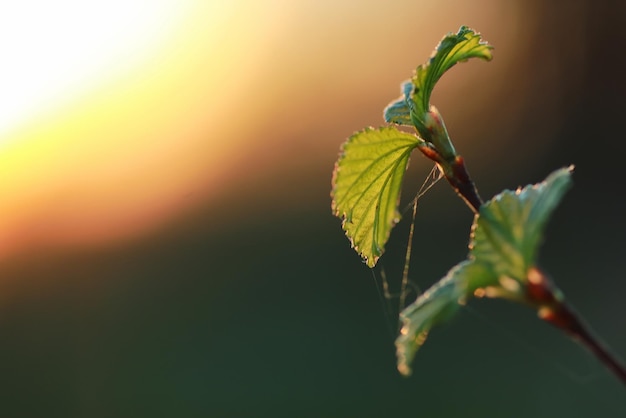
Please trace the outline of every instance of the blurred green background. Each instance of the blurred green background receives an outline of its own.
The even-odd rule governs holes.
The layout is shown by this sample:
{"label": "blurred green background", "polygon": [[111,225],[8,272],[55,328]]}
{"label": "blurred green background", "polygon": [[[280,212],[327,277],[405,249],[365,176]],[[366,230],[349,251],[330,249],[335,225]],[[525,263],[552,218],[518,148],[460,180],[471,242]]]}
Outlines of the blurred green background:
{"label": "blurred green background", "polygon": [[[433,98],[483,197],[542,179],[554,169],[575,163],[574,185],[549,225],[540,261],[581,314],[620,357],[626,358],[626,232],[624,188],[626,61],[624,57],[626,6],[614,0],[466,2],[273,2],[272,7],[283,11],[281,31],[259,55],[263,70],[247,67],[246,89],[233,98],[223,134],[209,142],[242,145],[220,161],[220,170],[177,187],[168,197],[188,203],[165,221],[132,236],[100,243],[75,241],[24,246],[0,260],[0,417],[388,417],[626,417],[626,389],[577,344],[539,320],[526,308],[498,301],[475,301],[447,325],[433,331],[417,357],[412,378],[402,378],[395,369],[395,314],[380,297],[380,268],[373,275],[351,248],[330,208],[330,177],[340,144],[355,130],[382,123],[382,108],[400,94],[399,85],[429,54],[443,35],[467,23],[495,46],[494,61],[461,64],[443,78]],[[437,280],[465,256],[472,215],[442,181],[419,204],[410,280],[423,289]],[[393,289],[399,287],[408,230],[408,216],[396,228],[381,264]],[[417,152],[412,158],[402,201],[408,202],[432,166]],[[216,182],[222,185],[210,194],[203,184]],[[236,20],[223,37],[237,36]],[[212,153],[210,144],[196,160]]]}

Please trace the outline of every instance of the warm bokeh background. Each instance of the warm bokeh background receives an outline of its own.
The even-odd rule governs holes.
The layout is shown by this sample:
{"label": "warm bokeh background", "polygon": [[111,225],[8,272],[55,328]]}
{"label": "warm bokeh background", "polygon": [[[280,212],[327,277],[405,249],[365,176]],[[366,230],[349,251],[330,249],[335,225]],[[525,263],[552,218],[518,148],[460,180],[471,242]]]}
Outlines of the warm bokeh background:
{"label": "warm bokeh background", "polygon": [[[465,63],[444,76],[433,98],[484,197],[543,178],[555,168],[576,163],[575,184],[550,224],[541,260],[577,308],[621,357],[626,357],[626,229],[623,173],[626,67],[624,58],[626,7],[617,1],[353,1],[144,1],[93,3],[66,1],[0,7],[0,263],[0,415],[10,417],[208,416],[377,417],[400,415],[430,417],[626,417],[625,389],[582,349],[521,307],[481,300],[432,335],[416,359],[414,377],[405,380],[396,373],[393,343],[394,316],[379,298],[371,272],[359,261],[330,211],[330,175],[341,142],[356,129],[382,123],[382,108],[399,94],[399,85],[430,53],[443,34],[467,23],[496,47],[494,61]],[[471,214],[442,182],[420,204],[411,279],[424,289],[465,256]],[[409,224],[404,221],[395,230],[382,264],[393,287],[397,288]],[[431,166],[416,153],[409,170],[403,202],[409,200]]]}

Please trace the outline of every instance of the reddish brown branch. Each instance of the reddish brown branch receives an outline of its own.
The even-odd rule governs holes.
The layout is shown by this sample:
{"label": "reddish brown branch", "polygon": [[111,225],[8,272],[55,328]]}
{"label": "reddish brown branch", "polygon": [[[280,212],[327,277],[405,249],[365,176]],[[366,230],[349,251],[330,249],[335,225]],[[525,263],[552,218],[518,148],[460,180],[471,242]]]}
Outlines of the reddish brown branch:
{"label": "reddish brown branch", "polygon": [[478,193],[477,189],[466,168],[463,158],[459,155],[457,155],[452,165],[452,170],[453,174],[452,178],[448,178],[448,180],[457,193],[475,213],[479,213],[479,209],[483,202]]}
{"label": "reddish brown branch", "polygon": [[419,146],[420,151],[428,158],[436,163],[440,168],[451,186],[470,208],[474,213],[478,213],[479,209],[483,202],[478,193],[477,189],[468,172],[462,157],[458,155],[451,161],[446,161],[433,146],[429,145]]}
{"label": "reddish brown branch", "polygon": [[540,318],[565,332],[572,338],[578,341],[593,353],[595,357],[607,367],[622,383],[626,386],[626,368],[623,363],[618,360],[598,338],[594,336],[591,330],[569,305],[565,302],[561,293],[553,284],[547,275],[537,268],[532,268],[529,273],[528,296],[529,302],[539,308],[538,313]]}

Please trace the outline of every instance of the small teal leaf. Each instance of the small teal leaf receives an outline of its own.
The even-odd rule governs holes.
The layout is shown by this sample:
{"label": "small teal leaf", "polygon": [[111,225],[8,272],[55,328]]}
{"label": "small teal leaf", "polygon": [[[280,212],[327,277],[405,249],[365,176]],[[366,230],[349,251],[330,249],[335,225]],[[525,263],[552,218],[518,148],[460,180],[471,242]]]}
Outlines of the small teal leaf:
{"label": "small teal leaf", "polygon": [[384,118],[387,123],[391,123],[408,126],[413,126],[410,114],[410,110],[407,103],[413,90],[413,85],[409,79],[401,85],[402,95],[398,99],[390,103],[384,110]]}
{"label": "small teal leaf", "polygon": [[356,251],[361,255],[369,267],[373,267],[383,252],[391,230],[400,218],[398,207],[402,182],[406,169],[411,151],[424,141],[412,134],[400,131],[392,126],[377,129],[369,128],[352,135],[344,144],[333,174],[331,197],[333,214],[343,219],[342,226]]}

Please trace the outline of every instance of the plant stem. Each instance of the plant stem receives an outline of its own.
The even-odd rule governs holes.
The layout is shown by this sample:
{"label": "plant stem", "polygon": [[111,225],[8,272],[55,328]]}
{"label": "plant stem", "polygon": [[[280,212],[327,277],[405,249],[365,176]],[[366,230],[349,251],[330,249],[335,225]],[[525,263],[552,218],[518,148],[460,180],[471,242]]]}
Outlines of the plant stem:
{"label": "plant stem", "polygon": [[478,193],[477,189],[468,172],[463,159],[460,155],[457,155],[452,165],[452,179],[448,177],[448,180],[455,190],[471,209],[474,213],[478,213],[479,209],[483,202]]}
{"label": "plant stem", "polygon": [[579,316],[570,305],[566,303],[562,294],[546,274],[537,268],[531,268],[528,275],[528,291],[527,295],[530,303],[538,307],[538,315],[542,319],[565,332],[572,338],[580,342],[626,386],[626,368],[622,362],[610,352],[608,348],[593,333],[590,328]]}
{"label": "plant stem", "polygon": [[445,160],[441,155],[431,144],[428,143],[417,148],[429,159],[436,163],[452,187],[474,213],[477,214],[483,202],[478,193],[477,189],[468,172],[463,159],[460,155],[456,155],[452,161]]}
{"label": "plant stem", "polygon": [[626,385],[626,368],[608,349],[598,338],[594,336],[589,327],[585,325],[582,321],[567,304],[562,304],[561,310],[558,315],[569,320],[572,325],[572,329],[564,329],[573,339],[578,341],[593,353],[600,362],[601,362]]}

